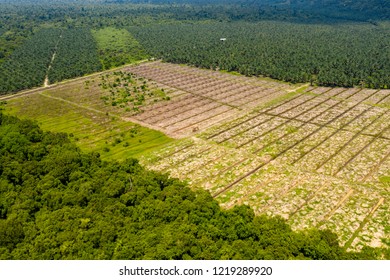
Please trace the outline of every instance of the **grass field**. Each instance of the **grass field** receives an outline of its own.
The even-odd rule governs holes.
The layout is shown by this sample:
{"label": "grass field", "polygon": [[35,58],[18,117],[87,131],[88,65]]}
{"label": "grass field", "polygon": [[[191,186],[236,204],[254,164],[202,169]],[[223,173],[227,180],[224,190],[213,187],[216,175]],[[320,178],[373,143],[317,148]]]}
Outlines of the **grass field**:
{"label": "grass field", "polygon": [[92,34],[96,41],[98,46],[100,59],[102,63],[104,69],[108,69],[130,63],[141,60],[146,58],[147,56],[144,50],[137,40],[125,29],[118,29],[111,27],[107,27],[105,28],[96,30],[92,30]]}
{"label": "grass field", "polygon": [[88,107],[84,103],[71,101],[57,97],[64,92],[77,94],[89,92],[93,97],[97,88],[86,89],[84,80],[79,82],[69,83],[64,86],[54,89],[41,91],[34,94],[14,99],[7,101],[6,112],[22,117],[36,120],[44,130],[48,130],[56,132],[65,132],[71,135],[73,140],[82,148],[87,151],[96,151],[101,153],[102,158],[107,159],[116,159],[121,160],[128,157],[138,157],[144,153],[157,148],[173,140],[162,133],[125,120],[121,117],[115,114],[112,106],[107,106],[106,112],[98,109],[104,109],[104,105],[100,99],[96,98],[103,105],[97,109],[92,106]]}
{"label": "grass field", "polygon": [[[202,188],[210,191],[223,207],[229,208],[237,204],[249,204],[257,214],[280,215],[295,229],[315,227],[322,229],[330,229],[340,236],[340,244],[352,250],[360,250],[364,245],[389,247],[390,239],[390,179],[390,90],[378,90],[355,88],[331,88],[281,83],[267,79],[254,78],[158,62],[126,67],[123,71],[142,78],[135,79],[133,88],[137,89],[146,83],[145,99],[137,111],[125,110],[133,101],[125,100],[122,107],[104,103],[102,97],[108,93],[101,85],[101,79],[97,77],[61,85],[55,88],[9,100],[5,111],[24,117],[36,119],[44,129],[72,133],[74,140],[87,150],[101,152],[104,159],[123,159],[129,156],[140,158],[141,163],[156,171],[169,172],[172,176],[187,181],[192,188]],[[164,92],[164,97],[159,99],[149,92]],[[117,79],[115,75],[107,78],[112,81]],[[115,99],[116,93],[111,91],[111,97]]]}

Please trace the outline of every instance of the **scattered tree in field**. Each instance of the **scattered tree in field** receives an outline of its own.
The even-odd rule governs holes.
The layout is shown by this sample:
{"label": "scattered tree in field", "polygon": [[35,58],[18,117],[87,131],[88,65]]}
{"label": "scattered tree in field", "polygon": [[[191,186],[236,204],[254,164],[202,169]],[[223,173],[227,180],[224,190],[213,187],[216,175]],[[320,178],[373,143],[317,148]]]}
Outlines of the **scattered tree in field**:
{"label": "scattered tree in field", "polygon": [[138,113],[142,112],[142,106],[144,106],[148,100],[153,100],[153,102],[157,102],[161,100],[169,100],[169,95],[168,97],[163,89],[149,87],[151,86],[147,80],[141,77],[138,77],[131,73],[120,71],[116,71],[111,74],[100,75],[101,81],[99,84],[102,89],[106,92],[101,98],[106,105],[116,106],[122,108],[127,112],[131,112]]}

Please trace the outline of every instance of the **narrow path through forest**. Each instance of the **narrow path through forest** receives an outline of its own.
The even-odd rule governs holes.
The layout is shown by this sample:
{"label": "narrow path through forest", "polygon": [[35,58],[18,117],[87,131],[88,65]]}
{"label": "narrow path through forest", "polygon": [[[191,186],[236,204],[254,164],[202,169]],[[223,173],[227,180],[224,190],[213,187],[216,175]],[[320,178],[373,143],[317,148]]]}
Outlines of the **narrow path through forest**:
{"label": "narrow path through forest", "polygon": [[55,46],[54,51],[52,55],[51,60],[47,69],[46,75],[44,81],[43,87],[48,87],[49,85],[49,80],[48,76],[53,63],[55,59],[58,47],[59,44],[62,38],[62,31],[57,42]]}

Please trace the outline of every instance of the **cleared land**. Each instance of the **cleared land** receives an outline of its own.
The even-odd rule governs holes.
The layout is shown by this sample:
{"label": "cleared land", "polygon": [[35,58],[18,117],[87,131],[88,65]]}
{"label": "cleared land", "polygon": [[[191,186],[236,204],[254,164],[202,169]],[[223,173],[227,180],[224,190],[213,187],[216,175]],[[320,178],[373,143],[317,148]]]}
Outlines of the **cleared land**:
{"label": "cleared land", "polygon": [[158,104],[145,108],[144,112],[134,117],[137,120],[146,124],[152,125],[160,130],[173,137],[180,138],[192,135],[196,132],[238,116],[249,111],[254,108],[284,95],[293,88],[285,84],[269,80],[250,78],[221,73],[221,72],[202,70],[194,68],[171,64],[166,64],[158,62],[143,64],[136,67],[127,68],[128,71],[152,80],[175,91],[175,95],[170,102],[163,104]]}
{"label": "cleared land", "polygon": [[[129,106],[112,106],[110,102],[116,102],[123,97],[118,95],[126,88],[119,85],[126,82],[119,74],[105,74],[81,79],[63,84],[53,85],[47,89],[35,90],[14,97],[7,101],[6,111],[19,117],[35,119],[43,129],[58,132],[67,132],[84,150],[100,152],[103,159],[116,159],[120,160],[129,157],[138,157],[144,153],[162,146],[173,141],[173,140],[162,133],[127,121],[125,116],[134,114],[134,105],[137,100],[129,101]],[[133,79],[133,85],[138,89],[141,85],[141,81]],[[114,82],[118,84],[118,93],[115,87],[110,87]],[[152,84],[151,88],[144,92],[145,95],[153,91]],[[103,88],[102,76],[106,82],[107,88]],[[152,93],[150,98],[159,100],[159,97],[154,97]],[[136,96],[131,92],[130,96]],[[147,100],[143,103],[151,102]]]}
{"label": "cleared land", "polygon": [[[145,151],[140,144],[136,156],[151,169],[170,172],[172,176],[187,180],[192,187],[208,189],[224,207],[231,207],[236,204],[248,204],[258,213],[284,216],[295,229],[311,227],[328,228],[339,234],[341,244],[358,251],[363,245],[378,246],[388,246],[390,242],[389,210],[390,164],[390,90],[377,90],[354,88],[296,87],[266,79],[250,78],[225,74],[219,72],[157,62],[153,62],[125,68],[124,72],[136,74],[135,88],[140,87],[147,81],[147,89],[144,93],[145,99],[135,110],[129,109],[133,101],[122,102],[123,107],[106,103],[107,90],[102,88],[100,77],[67,84],[42,92],[11,100],[7,110],[23,116],[36,118],[48,129],[66,131],[81,135],[85,124],[86,144],[89,140],[104,143],[103,139],[110,139],[110,130],[103,123],[124,127],[120,131],[126,134],[136,123],[159,130],[180,140],[172,141],[165,140]],[[119,153],[102,152],[108,158],[121,158],[132,155],[130,151],[136,147],[139,135],[133,135],[134,142],[125,147],[121,146]],[[93,122],[83,123],[78,116],[83,115],[82,120],[93,120],[101,117],[99,129],[93,130]],[[116,101],[117,94],[109,91],[109,97]],[[97,152],[108,145],[96,146]],[[123,83],[119,81],[118,88],[124,88]]]}

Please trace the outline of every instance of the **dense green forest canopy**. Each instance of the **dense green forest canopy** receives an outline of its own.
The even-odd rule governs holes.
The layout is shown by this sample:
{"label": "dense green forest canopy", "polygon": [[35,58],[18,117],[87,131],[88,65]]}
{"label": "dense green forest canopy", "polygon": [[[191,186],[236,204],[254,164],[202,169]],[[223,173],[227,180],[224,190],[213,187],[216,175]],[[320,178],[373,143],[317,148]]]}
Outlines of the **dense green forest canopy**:
{"label": "dense green forest canopy", "polygon": [[214,0],[210,1],[204,0],[106,0],[105,3],[142,3],[165,4],[186,4],[202,6],[217,5],[230,5],[254,15],[257,13],[262,14],[268,12],[272,12],[289,16],[296,16],[304,14],[337,19],[369,20],[390,19],[390,4],[388,0],[353,0],[355,1],[346,0],[261,0],[256,1],[250,0]]}
{"label": "dense green forest canopy", "polygon": [[356,259],[389,258],[388,253],[367,247],[360,253],[348,253],[338,245],[337,236],[329,231],[311,230],[300,232],[293,232],[283,219],[263,216],[255,216],[252,210],[246,206],[237,206],[229,210],[222,210],[207,191],[192,191],[183,183],[162,174],[145,170],[136,160],[129,159],[121,163],[102,161],[97,153],[85,154],[69,140],[66,134],[43,132],[34,122],[5,115],[0,112],[0,259]]}
{"label": "dense green forest canopy", "polygon": [[[247,75],[264,75],[290,82],[309,82],[331,86],[358,86],[380,88],[389,88],[389,64],[390,27],[389,22],[390,6],[387,0],[362,1],[306,0],[266,0],[262,1],[240,0],[177,0],[173,1],[153,0],[149,1],[137,0],[94,0],[84,1],[62,0],[53,1],[41,0],[22,0],[16,1],[0,0],[0,94],[10,93],[44,84],[45,76],[55,82],[132,62],[152,56],[174,62],[238,71]],[[140,42],[128,39],[132,47],[125,49],[123,54],[118,55],[114,49],[98,49],[106,39],[96,36],[96,31],[114,28],[113,34],[123,33],[126,38],[136,37]],[[65,35],[58,46],[47,48],[53,42],[50,38],[42,39],[42,50],[37,49],[36,39],[48,30],[58,29]],[[223,49],[209,40],[221,33],[230,37]],[[193,50],[194,40],[207,46]],[[272,21],[275,26],[261,29]],[[53,64],[49,61],[57,50]],[[72,45],[68,38],[79,41]],[[30,55],[31,50],[36,50],[38,55]],[[156,37],[156,33],[161,31],[164,36]],[[196,57],[202,57],[204,61],[198,62]],[[199,31],[204,31],[198,40]],[[37,69],[30,68],[36,63]],[[128,35],[123,30],[132,31]],[[243,46],[234,45],[235,41]],[[177,49],[171,49],[177,43]]]}
{"label": "dense green forest canopy", "polygon": [[[32,19],[38,15],[38,19],[54,19],[65,16],[86,17],[106,15],[115,16],[122,15],[132,10],[137,13],[141,11],[143,13],[148,12],[154,14],[160,14],[166,17],[202,19],[206,18],[236,20],[247,20],[252,21],[266,19],[274,19],[304,21],[312,19],[325,21],[328,20],[340,20],[369,21],[390,20],[390,5],[387,0],[374,0],[370,1],[360,0],[353,1],[343,0],[265,0],[261,1],[245,0],[216,0],[212,1],[202,0],[95,0],[84,1],[62,0],[51,1],[47,0],[0,0],[1,10],[7,17],[7,11],[12,11],[13,16],[19,16]],[[29,14],[25,14],[25,9],[31,10]]]}
{"label": "dense green forest canopy", "polygon": [[[185,63],[199,67],[239,72],[246,75],[263,75],[293,83],[308,82],[329,86],[343,86],[347,87],[358,86],[377,88],[390,88],[390,30],[385,26],[375,26],[368,24],[347,24],[332,26],[321,24],[301,24],[271,21],[262,21],[257,23],[236,22],[226,23],[186,24],[175,24],[157,25],[145,27],[134,27],[129,30],[153,56],[173,63]],[[225,42],[219,39],[226,38]]]}
{"label": "dense green forest canopy", "polygon": [[4,60],[4,63],[0,64],[0,92],[11,92],[23,89],[41,85],[44,79],[52,56],[52,52],[54,49],[61,33],[59,29],[43,29],[38,32],[29,40],[28,44],[24,44],[13,52],[8,59]]}

